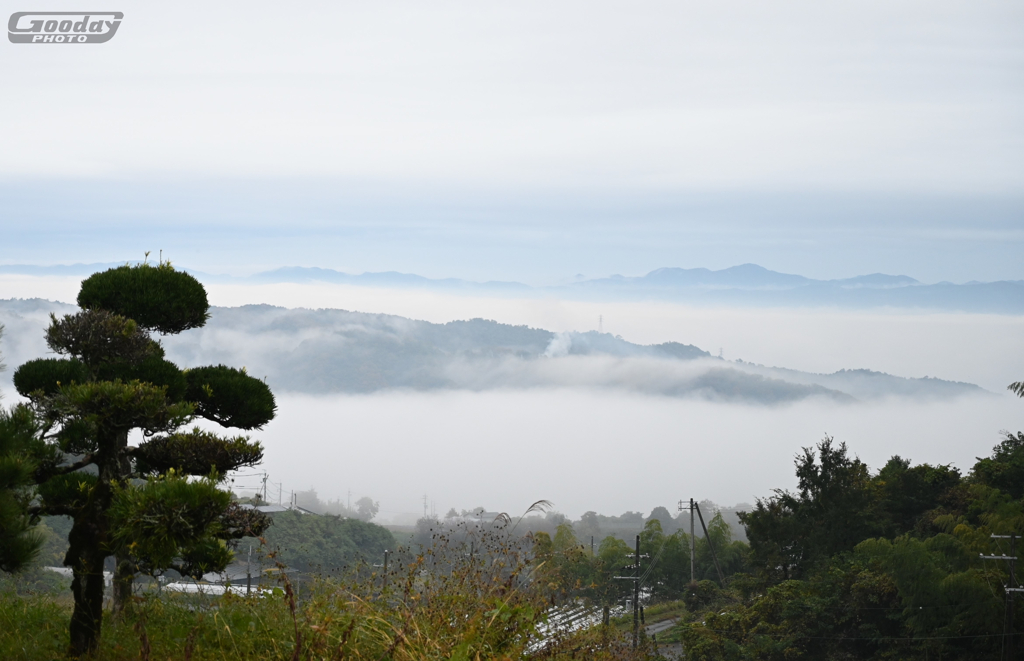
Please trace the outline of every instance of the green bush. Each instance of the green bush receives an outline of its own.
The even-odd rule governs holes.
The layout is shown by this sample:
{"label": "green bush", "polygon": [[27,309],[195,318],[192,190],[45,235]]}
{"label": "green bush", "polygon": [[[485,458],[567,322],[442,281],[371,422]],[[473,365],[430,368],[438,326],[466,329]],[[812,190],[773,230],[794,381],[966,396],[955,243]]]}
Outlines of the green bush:
{"label": "green bush", "polygon": [[245,371],[219,365],[191,369],[186,372],[188,384],[186,399],[195,403],[198,414],[227,426],[249,430],[260,429],[275,416],[276,404],[273,394],[264,382],[248,375]]}
{"label": "green bush", "polygon": [[89,379],[89,371],[85,364],[76,358],[67,359],[57,358],[34,359],[25,363],[16,370],[13,377],[14,386],[18,393],[25,397],[34,392],[41,391],[46,395],[51,395],[57,392],[61,385],[76,383],[83,383]]}
{"label": "green bush", "polygon": [[173,269],[167,262],[156,266],[141,264],[132,267],[127,265],[94,274],[83,281],[77,300],[79,306],[85,310],[101,309],[135,320],[143,328],[166,334],[172,334],[203,326],[209,316],[209,305],[204,288],[193,276]]}

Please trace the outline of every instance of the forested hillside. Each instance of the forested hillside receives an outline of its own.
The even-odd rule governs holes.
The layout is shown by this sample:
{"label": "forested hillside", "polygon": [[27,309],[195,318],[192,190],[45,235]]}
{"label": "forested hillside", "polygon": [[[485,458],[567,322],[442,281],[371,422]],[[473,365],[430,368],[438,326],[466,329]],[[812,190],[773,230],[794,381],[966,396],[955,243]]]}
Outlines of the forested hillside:
{"label": "forested hillside", "polygon": [[[844,369],[828,375],[722,359],[684,341],[641,345],[607,333],[551,331],[481,319],[459,320],[441,324],[397,316],[332,309],[292,309],[263,305],[213,308],[207,325],[188,334],[164,339],[168,359],[177,364],[242,364],[278,391],[310,394],[375,392],[389,389],[434,390],[482,390],[541,388],[606,388],[644,394],[775,405],[814,397],[845,403],[895,397],[938,399],[987,393],[976,385],[934,378],[905,378],[866,369]],[[0,301],[0,323],[6,324],[8,354],[15,363],[46,355],[46,348],[39,338],[51,312],[68,313],[75,307],[39,299]]]}
{"label": "forested hillside", "polygon": [[[747,571],[728,580],[726,590],[711,590],[702,611],[691,614],[680,633],[693,659],[794,659],[889,658],[996,659],[1010,640],[1004,637],[1005,586],[1009,581],[1008,562],[980,557],[1010,555],[1010,534],[1019,536],[1024,526],[1024,434],[1010,434],[965,475],[948,466],[917,465],[896,456],[874,474],[843,444],[828,438],[796,459],[797,492],[780,491],[758,502],[753,510],[742,516],[750,543]],[[1012,627],[1017,631],[1024,629],[1024,618],[1018,609]]]}

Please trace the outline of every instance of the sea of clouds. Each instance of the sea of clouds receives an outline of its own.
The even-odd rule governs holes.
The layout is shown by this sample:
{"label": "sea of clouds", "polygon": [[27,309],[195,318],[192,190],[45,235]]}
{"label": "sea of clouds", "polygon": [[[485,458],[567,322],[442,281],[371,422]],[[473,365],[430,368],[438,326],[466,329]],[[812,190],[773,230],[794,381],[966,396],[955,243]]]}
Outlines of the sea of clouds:
{"label": "sea of clouds", "polygon": [[[222,307],[265,302],[288,307],[337,308],[398,315],[440,323],[479,316],[561,332],[593,330],[602,314],[605,330],[642,345],[675,340],[749,362],[820,372],[862,367],[904,376],[930,376],[979,384],[990,393],[934,400],[898,396],[850,403],[822,396],[773,405],[669,396],[655,385],[700,369],[703,362],[568,356],[522,363],[495,360],[492,371],[469,370],[456,361],[446,367],[462,387],[429,391],[387,389],[367,394],[307,394],[279,391],[279,416],[257,435],[267,446],[264,468],[283,493],[315,487],[323,498],[369,495],[381,502],[381,519],[406,519],[422,511],[424,493],[439,512],[480,506],[512,513],[543,497],[574,517],[589,509],[610,514],[655,507],[692,497],[723,503],[746,502],[795,485],[792,462],[796,453],[830,433],[877,470],[894,453],[918,462],[951,463],[965,471],[1000,440],[1000,430],[1024,428],[1024,402],[1006,393],[1005,385],[1023,377],[1024,318],[1005,315],[964,315],[893,310],[864,311],[695,308],[659,303],[594,303],[486,298],[312,284],[308,285],[210,286],[211,302]],[[8,384],[13,367],[46,351],[42,336],[51,304],[40,302],[35,312],[24,302],[20,314],[0,320],[8,327],[0,347],[9,366],[0,385],[7,403],[18,400]],[[211,337],[207,352],[221,351],[226,363],[244,365],[249,357],[304,337],[292,329],[275,338],[239,334]],[[35,296],[72,302],[78,279],[11,277],[0,279],[0,298]],[[255,478],[238,477],[241,488]]]}

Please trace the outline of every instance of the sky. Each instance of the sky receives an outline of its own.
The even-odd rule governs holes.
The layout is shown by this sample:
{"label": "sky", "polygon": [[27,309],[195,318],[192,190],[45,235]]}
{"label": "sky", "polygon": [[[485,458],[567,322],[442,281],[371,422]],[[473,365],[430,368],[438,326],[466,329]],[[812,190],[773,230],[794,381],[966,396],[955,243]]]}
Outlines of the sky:
{"label": "sky", "polygon": [[[0,264],[116,263],[159,254],[195,272],[244,275],[291,265],[543,284],[674,267],[719,269],[745,263],[826,280],[880,272],[936,283],[1024,279],[1024,5],[1001,1],[725,2],[310,2],[288,5],[259,1],[106,4],[125,16],[114,38],[104,44],[0,44],[4,92],[0,106]],[[439,507],[514,509],[548,497],[565,512],[645,510],[691,496],[738,503],[791,483],[791,456],[827,432],[849,441],[876,469],[890,452],[967,468],[994,445],[1002,428],[1020,428],[1021,403],[1005,396],[939,405],[886,404],[841,408],[815,403],[763,410],[569,390],[283,399],[280,418],[267,428],[267,468],[277,480],[336,499],[349,490],[381,499],[383,512],[412,512],[425,491]],[[673,305],[499,299],[312,285],[250,287],[210,285],[214,305],[265,303],[384,312],[437,321],[480,316],[556,330],[591,330],[603,314],[606,329],[638,343],[679,341],[748,361],[814,371],[862,367],[899,374],[966,380],[998,393],[1020,375],[1021,318],[894,311],[701,310]],[[74,299],[78,279],[2,275],[0,297]],[[625,457],[635,458],[652,491],[638,496],[617,481]],[[34,11],[76,11],[79,1],[34,0]],[[369,470],[388,448],[405,463]],[[4,0],[7,15],[30,7]]]}
{"label": "sky", "polygon": [[[429,276],[548,283],[582,275],[639,274],[664,266],[722,268],[746,262],[814,277],[845,277],[874,272],[906,274],[926,282],[1024,279],[1024,228],[1023,8],[1004,2],[724,3],[521,2],[513,5],[317,2],[286,8],[263,1],[129,6],[118,32],[108,43],[81,45],[0,44],[0,64],[8,89],[0,120],[8,129],[0,159],[0,263],[58,264],[121,261],[161,250],[179,265],[206,272],[244,274],[287,265],[318,266],[352,272],[395,270]],[[77,10],[78,4],[50,0],[36,9]]]}

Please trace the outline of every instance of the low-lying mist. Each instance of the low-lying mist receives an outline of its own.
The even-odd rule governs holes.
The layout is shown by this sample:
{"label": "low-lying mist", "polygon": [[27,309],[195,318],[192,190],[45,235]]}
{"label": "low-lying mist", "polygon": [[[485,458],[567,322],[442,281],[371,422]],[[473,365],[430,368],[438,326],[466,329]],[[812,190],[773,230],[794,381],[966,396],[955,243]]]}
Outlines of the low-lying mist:
{"label": "low-lying mist", "polygon": [[[207,282],[211,303],[218,306],[265,304],[294,308],[334,308],[395,315],[438,323],[462,319],[482,318],[558,332],[597,330],[601,316],[604,330],[637,344],[654,344],[672,341],[695,345],[716,355],[721,348],[726,358],[817,373],[830,373],[841,369],[866,368],[906,377],[930,376],[976,384],[993,391],[1001,391],[1008,383],[1019,380],[1024,342],[1024,315],[965,314],[914,309],[881,309],[848,311],[826,308],[781,309],[773,308],[701,307],[656,301],[636,302],[567,301],[556,298],[517,298],[513,296],[481,296],[395,288],[389,289],[317,282],[250,285]],[[35,276],[0,274],[0,298],[42,298],[66,302],[75,301],[81,277]],[[39,334],[29,339],[45,351]]]}
{"label": "low-lying mist", "polygon": [[826,374],[845,368],[866,368],[908,377],[930,376],[973,383],[997,392],[1020,378],[1019,366],[1024,358],[1024,316],[941,312],[892,308],[852,311],[824,308],[783,309],[779,308],[705,307],[654,301],[634,302],[603,302],[449,294],[423,291],[350,286],[315,282],[304,284],[237,285],[209,284],[212,304],[230,306],[260,303],[287,307],[336,308],[397,315],[439,323],[460,319],[484,318],[515,325],[523,324],[556,332],[597,330],[601,316],[604,330],[639,344],[653,344],[671,341],[692,344],[716,354],[721,347],[726,358]]}
{"label": "low-lying mist", "polygon": [[771,407],[701,401],[583,389],[540,389],[478,392],[389,392],[370,395],[282,396],[279,417],[259,436],[268,448],[264,467],[285,492],[315,487],[323,499],[370,495],[381,504],[377,520],[384,522],[423,513],[423,496],[440,517],[450,508],[482,507],[515,515],[540,498],[552,500],[558,510],[575,519],[589,509],[605,514],[649,510],[692,497],[728,505],[770,495],[772,488],[794,488],[793,458],[801,447],[813,445],[827,433],[844,442],[876,471],[895,453],[916,463],[953,464],[966,471],[1000,441],[999,430],[1024,428],[1024,405],[1012,395],[956,398],[937,403],[896,399],[849,405],[818,399]]}
{"label": "low-lying mist", "polygon": [[[635,393],[766,404],[770,405],[819,396],[845,402],[897,395],[922,398],[943,398],[983,392],[975,385],[938,379],[911,379],[865,370],[842,370],[826,375],[722,359],[699,347],[675,341],[643,346],[604,332],[559,332],[480,319],[462,320],[440,324],[398,316],[330,309],[308,310],[261,305],[211,309],[211,316],[205,327],[163,339],[168,358],[183,367],[213,364],[242,364],[277,391],[308,394],[361,393],[398,389],[429,390],[481,390],[535,388],[606,388]],[[72,307],[43,301],[0,301],[0,320],[8,320],[13,355],[20,361],[44,353],[41,339],[48,312],[67,313]]]}
{"label": "low-lying mist", "polygon": [[[890,311],[696,309],[661,303],[608,304],[471,297],[339,286],[275,285],[263,287],[210,288],[213,304],[275,303],[290,306],[347,308],[376,314],[270,309],[254,316],[236,308],[217,308],[208,328],[165,339],[169,356],[183,367],[220,362],[247,366],[253,374],[266,377],[279,398],[280,416],[258,435],[268,448],[264,468],[283,494],[315,488],[325,501],[370,496],[381,505],[377,520],[407,520],[423,513],[423,495],[435,512],[478,507],[515,514],[544,497],[574,519],[589,509],[606,514],[640,511],[694,497],[731,505],[794,486],[793,456],[830,433],[876,470],[894,453],[917,462],[951,463],[966,471],[998,442],[1000,429],[1024,429],[1024,405],[1003,390],[1020,377],[1024,317]],[[7,326],[0,348],[9,369],[0,375],[0,389],[7,403],[18,400],[9,383],[13,370],[24,361],[47,354],[43,338],[49,312],[72,313],[74,306],[22,300],[0,304],[0,322]],[[678,392],[680,385],[722,369],[746,375],[743,396],[696,396]],[[24,279],[1,282],[0,297],[66,292],[52,297],[72,301],[78,283]],[[491,318],[521,327],[500,330],[499,352],[474,333],[487,324],[426,325],[476,317]],[[749,397],[751,386],[783,378],[796,397]],[[391,359],[404,370],[363,373],[345,366],[345,360]],[[858,372],[828,373],[845,368],[868,368],[896,374],[879,389],[878,378]],[[677,359],[650,347],[670,341],[675,352],[708,351]],[[898,378],[928,376],[980,384],[991,393],[944,381]],[[341,379],[370,384],[364,390],[325,387]],[[581,345],[599,340],[610,353],[584,353]],[[729,394],[729,379],[719,379],[713,391]],[[605,335],[594,334],[599,313],[604,315]],[[256,485],[258,477],[239,477],[238,486]],[[806,370],[770,370],[752,363]]]}

